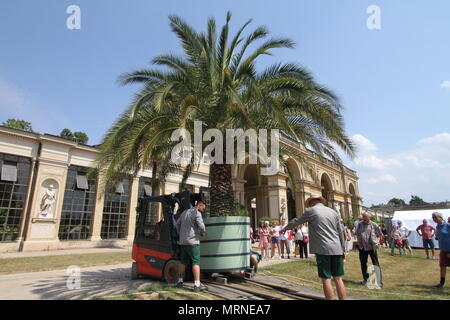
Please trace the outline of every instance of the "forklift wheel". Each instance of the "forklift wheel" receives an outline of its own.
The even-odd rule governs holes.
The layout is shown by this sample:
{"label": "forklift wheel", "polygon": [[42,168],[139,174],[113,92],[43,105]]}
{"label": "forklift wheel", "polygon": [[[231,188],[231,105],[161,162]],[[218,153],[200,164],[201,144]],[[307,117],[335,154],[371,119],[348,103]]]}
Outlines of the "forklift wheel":
{"label": "forklift wheel", "polygon": [[139,279],[139,274],[137,272],[137,263],[135,262],[132,263],[131,272],[131,280],[135,280]]}
{"label": "forklift wheel", "polygon": [[165,281],[169,284],[176,284],[178,280],[178,268],[179,262],[175,260],[169,260],[165,265],[163,273]]}

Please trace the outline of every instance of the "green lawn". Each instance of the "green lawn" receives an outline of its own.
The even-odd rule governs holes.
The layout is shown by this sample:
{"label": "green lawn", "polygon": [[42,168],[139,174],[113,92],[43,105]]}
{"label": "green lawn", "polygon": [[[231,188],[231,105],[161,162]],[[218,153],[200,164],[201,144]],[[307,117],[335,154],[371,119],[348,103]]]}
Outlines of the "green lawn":
{"label": "green lawn", "polygon": [[[395,256],[390,256],[390,249],[380,249],[378,252],[382,271],[384,288],[380,290],[370,289],[357,283],[362,280],[359,260],[357,252],[352,251],[347,258],[345,264],[345,273],[344,280],[347,290],[347,294],[351,296],[372,298],[377,299],[396,299],[421,300],[426,299],[435,300],[450,299],[450,270],[448,274],[446,286],[440,289],[431,288],[431,286],[439,282],[439,271],[438,258],[431,260],[426,260],[424,250],[413,250],[414,256],[398,256],[398,249]],[[315,258],[311,258],[307,260],[297,260],[292,262],[264,267],[258,273],[263,275],[275,277],[293,282],[312,289],[322,290],[322,286],[317,274]],[[438,257],[439,250],[435,256]],[[371,264],[369,257],[369,265]]]}
{"label": "green lawn", "polygon": [[131,252],[114,252],[112,253],[98,253],[78,254],[60,255],[33,257],[0,259],[0,274],[18,273],[27,272],[45,271],[49,270],[64,269],[72,265],[83,267],[115,264],[120,263],[131,262]]}

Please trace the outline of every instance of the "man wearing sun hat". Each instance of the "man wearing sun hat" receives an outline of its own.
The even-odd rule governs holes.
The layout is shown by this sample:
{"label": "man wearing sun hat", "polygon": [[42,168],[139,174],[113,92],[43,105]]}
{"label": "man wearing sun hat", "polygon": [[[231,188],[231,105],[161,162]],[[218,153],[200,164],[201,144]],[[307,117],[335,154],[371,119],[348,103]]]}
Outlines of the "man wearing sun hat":
{"label": "man wearing sun hat", "polygon": [[332,277],[335,283],[339,299],[342,300],[346,299],[345,287],[342,278],[344,273],[345,244],[342,226],[340,222],[340,218],[336,211],[326,206],[326,200],[320,196],[313,197],[308,198],[305,202],[305,206],[309,208],[300,217],[292,219],[289,223],[283,230],[291,230],[300,224],[307,222],[309,223],[310,248],[310,252],[315,254],[317,262],[319,276],[322,280],[323,288],[326,299],[332,300],[334,296],[331,280]]}

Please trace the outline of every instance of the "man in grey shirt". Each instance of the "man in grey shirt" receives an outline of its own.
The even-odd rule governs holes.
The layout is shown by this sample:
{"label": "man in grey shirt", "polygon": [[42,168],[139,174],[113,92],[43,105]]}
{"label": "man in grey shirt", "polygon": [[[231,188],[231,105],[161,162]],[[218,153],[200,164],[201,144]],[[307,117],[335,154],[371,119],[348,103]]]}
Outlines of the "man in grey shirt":
{"label": "man in grey shirt", "polygon": [[332,277],[336,285],[337,293],[340,300],[346,300],[345,286],[342,280],[344,273],[345,243],[342,226],[340,222],[340,218],[336,211],[325,206],[326,200],[322,197],[311,197],[304,202],[308,208],[301,217],[292,219],[286,227],[282,231],[293,228],[300,224],[307,222],[309,223],[310,248],[310,252],[315,254],[317,262],[319,276],[322,280],[324,293],[327,300],[332,300],[334,296],[331,280]]}
{"label": "man in grey shirt", "polygon": [[202,201],[198,201],[195,207],[184,211],[178,219],[176,223],[176,228],[179,235],[180,255],[179,274],[178,287],[183,287],[183,281],[186,265],[191,264],[194,278],[194,291],[200,291],[200,242],[199,237],[205,235],[205,225],[204,225],[201,213],[205,211],[206,207],[205,203]]}

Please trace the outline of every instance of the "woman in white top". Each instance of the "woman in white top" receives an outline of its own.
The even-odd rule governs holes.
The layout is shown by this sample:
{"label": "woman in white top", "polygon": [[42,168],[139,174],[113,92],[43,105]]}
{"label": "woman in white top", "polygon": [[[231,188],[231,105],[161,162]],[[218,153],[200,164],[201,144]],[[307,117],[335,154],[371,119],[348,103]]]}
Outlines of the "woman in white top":
{"label": "woman in white top", "polygon": [[351,231],[348,227],[346,223],[343,223],[344,229],[344,234],[345,248],[345,252],[347,252],[347,254],[350,250],[350,245],[352,241],[352,238]]}
{"label": "woman in white top", "polygon": [[308,258],[308,246],[309,240],[308,227],[303,224],[300,224],[296,230],[295,237],[295,242],[297,247],[299,248],[300,258],[303,259],[303,257]]}

